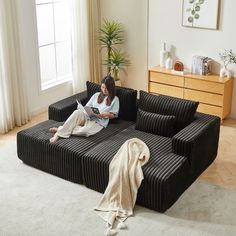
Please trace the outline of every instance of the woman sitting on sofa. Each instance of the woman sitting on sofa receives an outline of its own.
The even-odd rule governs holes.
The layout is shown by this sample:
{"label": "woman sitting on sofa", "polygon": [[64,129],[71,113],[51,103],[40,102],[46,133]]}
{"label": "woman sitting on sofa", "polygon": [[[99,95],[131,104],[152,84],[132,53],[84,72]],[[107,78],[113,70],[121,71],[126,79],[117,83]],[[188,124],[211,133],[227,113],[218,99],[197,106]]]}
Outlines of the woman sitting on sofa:
{"label": "woman sitting on sofa", "polygon": [[86,105],[86,106],[90,107],[94,107],[99,109],[100,113],[97,117],[94,116],[90,117],[83,111],[78,107],[65,122],[63,126],[59,126],[58,128],[54,127],[49,129],[51,132],[55,132],[54,136],[50,140],[51,144],[55,142],[60,138],[68,138],[72,135],[84,136],[89,137],[87,136],[93,135],[100,131],[108,125],[110,119],[114,118],[118,116],[119,108],[119,100],[117,96],[115,96],[115,83],[113,78],[109,75],[102,79],[101,86],[101,92],[98,92],[93,95]]}

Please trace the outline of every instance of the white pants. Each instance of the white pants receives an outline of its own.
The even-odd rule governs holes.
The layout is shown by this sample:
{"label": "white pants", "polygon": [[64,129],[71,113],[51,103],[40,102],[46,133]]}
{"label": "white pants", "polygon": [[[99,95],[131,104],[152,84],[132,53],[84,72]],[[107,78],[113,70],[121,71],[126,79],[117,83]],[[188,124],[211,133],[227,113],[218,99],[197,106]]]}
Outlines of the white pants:
{"label": "white pants", "polygon": [[68,138],[72,135],[82,136],[86,136],[87,137],[95,134],[102,130],[103,127],[94,121],[89,120],[88,116],[85,115],[83,111],[79,110],[75,110],[71,115],[65,122],[63,126],[59,126],[58,129],[56,133],[57,136],[64,138]]}

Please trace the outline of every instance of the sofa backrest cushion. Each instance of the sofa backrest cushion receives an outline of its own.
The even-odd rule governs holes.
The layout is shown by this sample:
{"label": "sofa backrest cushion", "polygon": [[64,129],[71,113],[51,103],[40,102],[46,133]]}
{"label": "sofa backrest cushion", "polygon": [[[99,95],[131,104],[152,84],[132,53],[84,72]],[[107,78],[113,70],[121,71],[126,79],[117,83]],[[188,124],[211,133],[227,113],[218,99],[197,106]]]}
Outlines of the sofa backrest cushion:
{"label": "sofa backrest cushion", "polygon": [[91,82],[87,81],[86,83],[87,89],[87,96],[88,100],[96,93],[101,91],[101,86],[98,84]]}
{"label": "sofa backrest cushion", "polygon": [[177,132],[185,127],[193,121],[194,117],[194,115],[198,106],[199,102],[167,96],[161,95],[156,95],[150,94],[144,91],[140,91],[139,108],[146,111],[159,114],[166,115],[172,115],[176,117],[175,128],[175,132]]}
{"label": "sofa backrest cushion", "polygon": [[175,120],[175,116],[163,115],[158,114],[144,111],[140,109],[139,108],[137,115],[136,126],[134,127],[138,130],[167,137],[172,137],[174,134],[174,128]]}
{"label": "sofa backrest cushion", "polygon": [[[121,119],[129,121],[134,121],[136,120],[137,110],[137,90],[132,89],[123,87],[120,87],[116,86],[116,95],[119,99],[120,104],[119,115],[118,117]],[[88,99],[90,99],[94,93],[102,91],[100,89],[100,85],[97,84],[92,82],[87,81],[86,86],[87,84],[87,93]]]}

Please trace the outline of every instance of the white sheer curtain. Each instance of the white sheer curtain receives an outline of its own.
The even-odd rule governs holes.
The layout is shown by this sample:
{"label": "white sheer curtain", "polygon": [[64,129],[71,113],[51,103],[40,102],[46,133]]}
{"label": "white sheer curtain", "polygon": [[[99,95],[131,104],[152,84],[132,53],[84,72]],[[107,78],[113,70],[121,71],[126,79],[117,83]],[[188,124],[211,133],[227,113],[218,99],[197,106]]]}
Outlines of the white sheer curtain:
{"label": "white sheer curtain", "polygon": [[26,123],[30,119],[28,110],[28,106],[26,96],[25,82],[23,76],[21,64],[20,48],[17,25],[17,13],[15,7],[15,0],[0,0],[0,133],[5,133],[14,128],[15,125],[20,126]]}
{"label": "white sheer curtain", "polygon": [[73,63],[73,89],[75,93],[82,91],[86,89],[86,80],[98,82],[101,73],[100,64],[101,60],[99,59],[100,57],[97,43],[96,42],[96,34],[98,25],[100,21],[100,17],[99,13],[100,11],[100,7],[99,0],[72,0],[73,18],[73,22],[72,26],[73,30],[72,41]]}

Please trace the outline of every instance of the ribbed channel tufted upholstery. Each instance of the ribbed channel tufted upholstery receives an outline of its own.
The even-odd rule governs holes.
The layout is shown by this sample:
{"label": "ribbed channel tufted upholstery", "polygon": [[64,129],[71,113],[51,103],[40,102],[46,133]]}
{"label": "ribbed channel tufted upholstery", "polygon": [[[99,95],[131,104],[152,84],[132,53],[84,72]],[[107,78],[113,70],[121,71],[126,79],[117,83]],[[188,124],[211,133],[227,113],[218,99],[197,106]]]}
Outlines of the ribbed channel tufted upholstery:
{"label": "ribbed channel tufted upholstery", "polygon": [[144,111],[140,109],[139,108],[137,115],[136,125],[136,129],[142,131],[167,137],[172,137],[174,133],[175,116],[162,115],[154,113]]}
{"label": "ribbed channel tufted upholstery", "polygon": [[[140,139],[146,143],[150,151],[150,160],[143,168],[144,180],[138,193],[138,203],[142,205],[161,212],[167,209],[179,197],[180,193],[190,182],[185,180],[188,175],[189,165],[186,157],[179,156],[173,153],[172,154],[171,138],[154,135],[136,130],[133,126],[102,142],[95,147],[86,152],[82,158],[83,179],[86,186],[100,192],[104,192],[105,189],[108,183],[109,173],[109,164],[121,145],[127,140],[135,137]],[[181,180],[178,178],[182,178],[182,183],[177,183]]]}
{"label": "ribbed channel tufted upholstery", "polygon": [[214,160],[217,155],[217,150],[219,138],[220,124],[220,118],[215,116],[208,115],[200,113],[196,113],[195,119],[192,123],[175,135],[172,139],[172,147],[175,154],[187,157],[191,166],[191,176],[197,176],[204,170],[208,167],[210,163]]}
{"label": "ribbed channel tufted upholstery", "polygon": [[31,128],[21,131],[17,135],[17,148],[18,156],[21,160],[27,164],[42,170],[74,182],[78,183],[82,183],[81,157],[87,150],[93,147],[101,142],[106,139],[116,134],[116,133],[133,124],[133,122],[123,121],[116,119],[105,129],[93,136],[87,137],[80,137],[72,136],[68,139],[59,139],[55,144],[50,144],[49,139],[54,135],[48,131],[50,127],[57,127],[64,123],[50,120],[41,123]]}
{"label": "ribbed channel tufted upholstery", "polygon": [[85,91],[64,99],[60,101],[50,105],[48,109],[49,119],[49,120],[64,121],[68,118],[77,107],[77,104],[76,99],[79,99],[83,105],[85,105],[87,101],[87,92]]}
{"label": "ribbed channel tufted upholstery", "polygon": [[158,96],[156,95],[150,94],[144,91],[140,91],[139,108],[145,111],[151,112],[164,115],[172,115],[176,117],[175,127],[175,131],[178,132],[192,122],[197,108],[199,103],[194,101],[187,100],[163,95]]}
{"label": "ribbed channel tufted upholstery", "polygon": [[[65,120],[73,111],[76,107],[75,99],[78,98],[85,104],[88,99],[86,91],[53,104],[49,108],[49,117],[55,119],[46,121],[28,129],[21,131],[17,134],[17,148],[18,156],[24,163],[76,183],[83,183],[88,187],[97,191],[103,192],[107,186],[109,173],[109,164],[112,159],[122,144],[127,140],[135,137],[140,139],[146,143],[150,150],[150,161],[143,167],[144,179],[138,191],[137,203],[146,207],[162,212],[168,209],[179,197],[214,160],[216,158],[219,138],[220,119],[217,117],[199,113],[195,113],[198,103],[196,102],[178,99],[166,96],[157,96],[141,91],[140,95],[139,108],[149,112],[165,115],[174,116],[177,123],[175,127],[175,133],[173,137],[166,137],[150,133],[153,129],[160,128],[159,125],[151,124],[147,125],[147,130],[144,125],[153,121],[145,119],[141,126],[142,131],[135,129],[135,121],[137,108],[136,103],[136,95],[137,91],[120,87],[117,91],[117,96],[120,96],[120,101],[124,118],[111,120],[107,128],[93,136],[87,137],[77,137],[73,136],[68,139],[60,139],[54,144],[50,144],[49,141],[53,134],[49,132],[49,128],[63,124],[63,122],[58,122]],[[98,85],[90,83],[93,94],[98,87]]]}

